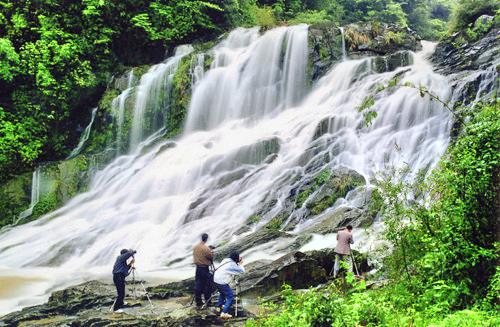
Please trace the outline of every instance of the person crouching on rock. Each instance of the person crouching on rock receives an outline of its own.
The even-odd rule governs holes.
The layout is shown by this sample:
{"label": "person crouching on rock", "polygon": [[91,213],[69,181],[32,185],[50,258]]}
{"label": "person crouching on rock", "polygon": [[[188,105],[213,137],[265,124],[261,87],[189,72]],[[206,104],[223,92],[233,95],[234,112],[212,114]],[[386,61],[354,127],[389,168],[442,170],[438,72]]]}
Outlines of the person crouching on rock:
{"label": "person crouching on rock", "polygon": [[229,285],[232,277],[239,275],[245,272],[243,265],[243,261],[238,252],[234,252],[230,254],[229,258],[224,259],[219,266],[215,271],[214,276],[214,281],[220,293],[220,295],[216,307],[220,308],[224,304],[220,317],[224,319],[228,319],[233,316],[228,313],[232,304],[234,297],[233,291]]}
{"label": "person crouching on rock", "polygon": [[206,243],[208,239],[208,234],[203,233],[201,237],[201,242],[194,247],[193,252],[193,261],[196,266],[195,279],[195,285],[194,289],[196,305],[199,310],[203,305],[202,299],[201,297],[203,293],[207,303],[211,297],[211,287],[212,277],[210,273],[209,268],[213,263],[213,253],[210,247],[207,246]]}
{"label": "person crouching on rock", "polygon": [[354,243],[353,239],[352,232],[353,227],[349,224],[345,229],[341,230],[337,233],[336,240],[337,238],[337,244],[334,251],[335,253],[334,274],[334,278],[336,278],[338,273],[340,269],[340,262],[343,261],[344,257],[350,254],[351,249],[349,245]]}
{"label": "person crouching on rock", "polygon": [[128,276],[135,261],[134,254],[137,252],[133,250],[121,249],[120,253],[115,262],[112,273],[113,273],[113,281],[117,291],[117,297],[113,305],[113,312],[120,313],[124,311],[120,309],[124,306],[125,290],[125,280],[126,276]]}

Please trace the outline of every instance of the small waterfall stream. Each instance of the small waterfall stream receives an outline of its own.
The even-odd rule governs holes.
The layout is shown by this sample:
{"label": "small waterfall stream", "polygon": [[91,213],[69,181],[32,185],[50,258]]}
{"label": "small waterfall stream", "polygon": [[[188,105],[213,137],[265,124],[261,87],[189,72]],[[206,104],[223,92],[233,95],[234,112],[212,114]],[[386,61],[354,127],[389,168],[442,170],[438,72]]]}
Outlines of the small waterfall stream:
{"label": "small waterfall stream", "polygon": [[33,173],[32,178],[31,189],[31,193],[30,204],[29,208],[22,212],[19,216],[17,223],[21,220],[27,217],[31,216],[32,213],[35,206],[39,201],[40,200],[41,184],[41,168],[37,167]]}
{"label": "small waterfall stream", "polygon": [[96,113],[98,109],[97,107],[92,110],[91,117],[91,119],[89,123],[84,130],[82,134],[78,144],[76,148],[72,150],[72,151],[68,157],[68,159],[72,158],[76,156],[80,153],[84,146],[90,135],[91,129],[95,119]]}
{"label": "small waterfall stream", "polygon": [[[164,116],[168,114],[173,83],[173,77],[182,58],[193,51],[192,46],[186,45],[177,48],[174,56],[168,59],[163,63],[152,66],[148,72],[142,76],[136,91],[137,92],[130,136],[130,147],[131,151],[135,150],[143,140],[162,127],[164,123]],[[148,110],[152,113],[148,116]],[[149,116],[149,121],[145,120]]]}
{"label": "small waterfall stream", "polygon": [[345,61],[347,58],[346,46],[345,39],[344,29],[343,27],[339,27],[341,33],[342,43],[342,61]]}

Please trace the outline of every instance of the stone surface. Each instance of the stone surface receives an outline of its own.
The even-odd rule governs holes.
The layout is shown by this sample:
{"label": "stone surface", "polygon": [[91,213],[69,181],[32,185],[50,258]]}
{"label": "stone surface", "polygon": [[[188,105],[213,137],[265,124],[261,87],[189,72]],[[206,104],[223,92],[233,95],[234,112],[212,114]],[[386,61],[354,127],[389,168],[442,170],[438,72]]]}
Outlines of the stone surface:
{"label": "stone surface", "polygon": [[[420,39],[414,31],[391,24],[368,23],[351,24],[344,27],[344,32],[346,51],[348,58],[359,58],[369,56],[386,56],[386,59],[379,59],[385,62],[381,65],[376,65],[377,71],[381,72],[394,69],[402,63],[408,62],[407,54],[391,56],[405,50],[415,51],[421,48]],[[340,29],[335,23],[323,23],[310,26],[309,31],[309,53],[310,63],[309,74],[312,80],[315,81],[326,73],[332,66],[335,63],[342,60],[342,37]]]}
{"label": "stone surface", "polygon": [[490,31],[476,42],[466,43],[460,43],[464,36],[464,32],[457,33],[448,39],[443,41],[438,44],[434,53],[431,58],[436,66],[436,71],[446,75],[456,73],[460,71],[483,69],[491,65],[494,61],[500,57],[500,27],[492,27]]}

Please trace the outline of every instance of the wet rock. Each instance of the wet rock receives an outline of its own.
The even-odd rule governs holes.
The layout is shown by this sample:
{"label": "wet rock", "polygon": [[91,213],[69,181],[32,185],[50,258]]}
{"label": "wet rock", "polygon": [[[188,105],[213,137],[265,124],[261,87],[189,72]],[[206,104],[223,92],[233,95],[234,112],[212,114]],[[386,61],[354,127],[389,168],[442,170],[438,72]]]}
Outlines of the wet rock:
{"label": "wet rock", "polygon": [[163,284],[146,288],[151,298],[156,299],[166,299],[174,297],[188,296],[193,293],[194,285],[194,278],[190,278],[185,280]]}
{"label": "wet rock", "polygon": [[[219,246],[215,250],[214,257],[216,261],[219,261],[226,257],[228,257],[231,252],[235,251],[242,252],[258,245],[263,244],[281,237],[290,237],[287,233],[280,231],[279,228],[275,228],[275,225],[271,225],[268,227],[264,227],[249,235],[244,236],[233,242]],[[271,222],[271,224],[275,224],[275,222]]]}
{"label": "wet rock", "polygon": [[31,195],[32,173],[26,173],[15,177],[14,177],[0,186],[0,209],[0,227],[5,225],[14,223],[17,219],[20,213],[30,207]]}
{"label": "wet rock", "polygon": [[372,69],[378,73],[382,73],[386,72],[393,71],[397,68],[407,66],[413,64],[413,57],[409,51],[401,51],[396,53],[385,56],[379,56],[374,58],[372,62]]}
{"label": "wet rock", "polygon": [[102,306],[109,306],[112,304],[115,295],[113,289],[103,283],[95,281],[91,281],[80,285],[52,293],[48,301],[48,305],[51,311],[61,314],[66,314],[70,315],[82,310]]}
{"label": "wet rock", "polygon": [[297,193],[296,203],[296,207],[301,207],[304,203],[309,211],[309,213],[306,217],[313,215],[318,215],[334,204],[337,199],[345,197],[347,193],[353,190],[357,187],[366,183],[364,177],[352,170],[346,168],[342,168],[333,171],[325,170],[310,179],[303,185],[301,187]]}
{"label": "wet rock", "polygon": [[326,215],[326,217],[317,224],[311,227],[304,231],[310,233],[327,234],[337,232],[341,228],[349,224],[356,227],[362,224],[369,224],[373,222],[373,218],[368,215],[367,211],[362,209],[356,208],[345,207],[341,207],[337,209]]}
{"label": "wet rock", "polygon": [[465,32],[460,32],[453,35],[449,38],[443,41],[438,44],[434,53],[431,58],[436,66],[436,71],[445,74],[451,74],[466,70],[472,70],[483,69],[491,65],[500,55],[500,27],[494,25],[491,30],[478,40],[474,42],[467,42]]}
{"label": "wet rock", "polygon": [[[369,56],[384,56],[397,53],[403,50],[409,50],[414,51],[420,49],[420,39],[416,33],[410,29],[397,26],[393,24],[385,24],[366,22],[367,23],[351,24],[344,27],[344,34],[347,54],[349,58],[359,58]],[[331,67],[335,63],[342,59],[342,37],[340,28],[333,23],[321,23],[321,24],[309,26],[309,40],[310,76],[313,81],[324,75]],[[401,56],[397,55],[386,59],[389,62],[388,67],[391,71],[397,66],[393,64],[404,62]],[[386,69],[385,63],[381,68]]]}
{"label": "wet rock", "polygon": [[[321,284],[327,282],[330,273],[333,267],[335,256],[333,249],[325,249],[327,250],[304,252],[297,251],[286,255],[268,264],[250,270],[240,278],[240,287],[242,296],[264,296],[279,292],[284,282],[295,289],[302,289]],[[371,270],[366,256],[355,252],[354,255],[360,274]]]}

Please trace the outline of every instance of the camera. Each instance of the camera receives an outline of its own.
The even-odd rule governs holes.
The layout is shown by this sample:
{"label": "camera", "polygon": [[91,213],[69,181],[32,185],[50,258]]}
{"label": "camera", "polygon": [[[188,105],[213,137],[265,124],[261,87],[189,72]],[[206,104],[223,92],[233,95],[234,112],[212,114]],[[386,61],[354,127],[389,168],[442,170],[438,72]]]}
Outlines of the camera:
{"label": "camera", "polygon": [[137,252],[137,251],[132,249],[129,249],[129,253],[130,251],[134,256]]}

